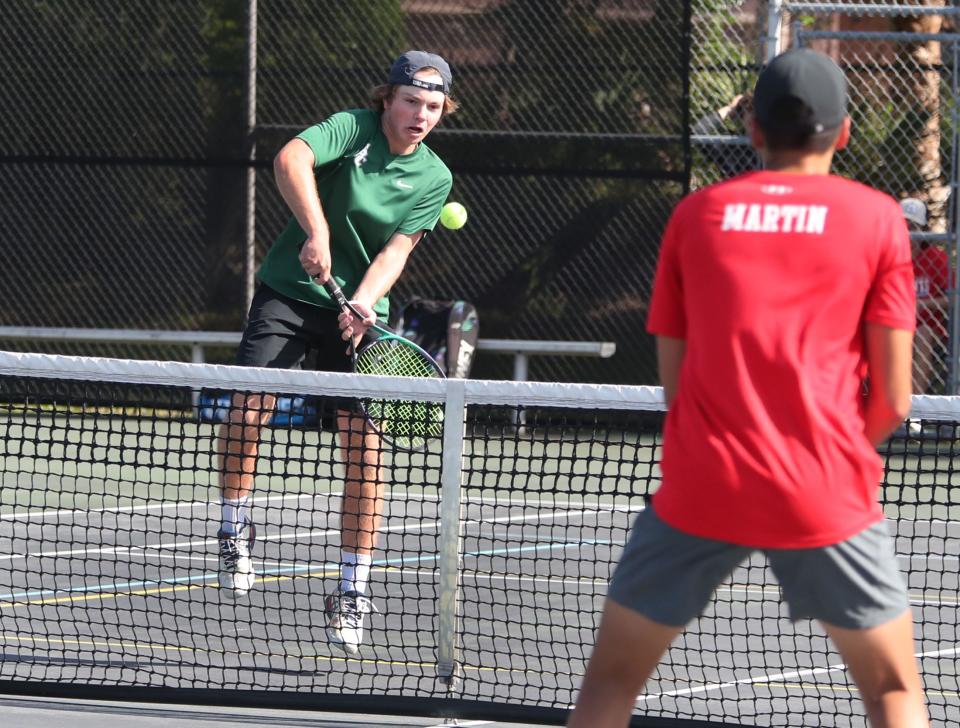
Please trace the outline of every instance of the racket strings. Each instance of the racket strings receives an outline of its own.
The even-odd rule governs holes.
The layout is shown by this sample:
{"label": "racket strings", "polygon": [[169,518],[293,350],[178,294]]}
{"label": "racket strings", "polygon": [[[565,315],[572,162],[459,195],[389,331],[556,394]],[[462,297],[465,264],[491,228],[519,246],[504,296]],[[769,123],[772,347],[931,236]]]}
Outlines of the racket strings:
{"label": "racket strings", "polygon": [[358,353],[356,370],[360,373],[393,376],[433,377],[438,375],[431,363],[427,362],[421,354],[398,339],[381,338]]}
{"label": "racket strings", "polygon": [[[442,436],[444,407],[440,404],[427,402],[368,398],[362,401],[363,407],[380,432],[400,447],[417,449],[423,447],[427,439]],[[432,377],[442,376],[433,363],[429,361],[418,351],[400,339],[386,337],[377,340],[358,353],[355,370],[360,373],[388,376]]]}

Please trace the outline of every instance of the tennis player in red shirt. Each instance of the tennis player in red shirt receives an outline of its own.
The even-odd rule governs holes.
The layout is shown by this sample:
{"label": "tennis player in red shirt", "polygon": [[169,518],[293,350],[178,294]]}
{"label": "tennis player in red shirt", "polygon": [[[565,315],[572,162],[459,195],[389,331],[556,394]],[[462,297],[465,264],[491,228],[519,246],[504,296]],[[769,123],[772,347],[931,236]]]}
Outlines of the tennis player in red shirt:
{"label": "tennis player in red shirt", "polygon": [[635,523],[612,580],[594,650],[570,726],[596,728],[627,725],[639,691],[674,638],[705,609],[714,590],[756,549],[766,553],[793,619],[817,618],[841,653],[857,685],[872,726],[922,727],[928,724],[915,656],[907,592],[876,496],[883,466],[875,449],[908,415],[911,389],[911,350],[916,311],[909,239],[898,201],[863,185],[829,174],[833,153],[847,144],[850,132],[845,78],[831,59],[809,50],[793,50],[774,58],[755,86],[752,140],[767,168],[700,190],[678,204],[663,238],[647,329],[657,336],[659,369],[669,410],[665,426],[661,487]]}
{"label": "tennis player in red shirt", "polygon": [[[911,239],[917,308],[917,323],[914,346],[913,391],[918,394],[928,394],[948,337],[946,314],[949,304],[948,292],[951,277],[949,256],[943,247],[929,242]],[[900,201],[904,217],[911,232],[924,232],[927,227],[927,209],[924,202],[915,198],[907,198]]]}

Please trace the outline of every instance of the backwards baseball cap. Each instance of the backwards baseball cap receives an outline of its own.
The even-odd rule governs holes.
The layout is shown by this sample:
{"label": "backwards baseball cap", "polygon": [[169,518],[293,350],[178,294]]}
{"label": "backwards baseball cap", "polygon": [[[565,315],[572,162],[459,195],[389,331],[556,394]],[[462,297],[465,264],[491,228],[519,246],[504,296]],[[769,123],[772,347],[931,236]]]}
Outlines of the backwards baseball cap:
{"label": "backwards baseball cap", "polygon": [[842,71],[831,59],[820,53],[807,49],[795,49],[780,54],[771,61],[759,76],[754,93],[754,116],[762,128],[772,122],[771,114],[778,102],[785,98],[793,98],[802,102],[811,109],[815,133],[838,127],[847,114],[847,83]]}
{"label": "backwards baseball cap", "polygon": [[[441,91],[445,94],[449,94],[452,83],[452,75],[449,66],[445,60],[438,55],[423,51],[415,50],[410,50],[399,56],[393,63],[389,72],[388,83],[395,85],[407,85],[434,91]],[[439,84],[414,78],[415,74],[425,68],[435,68],[439,73],[443,82]]]}
{"label": "backwards baseball cap", "polygon": [[927,223],[927,209],[926,205],[922,200],[915,198],[905,198],[900,202],[904,218],[909,222],[921,227],[925,227]]}

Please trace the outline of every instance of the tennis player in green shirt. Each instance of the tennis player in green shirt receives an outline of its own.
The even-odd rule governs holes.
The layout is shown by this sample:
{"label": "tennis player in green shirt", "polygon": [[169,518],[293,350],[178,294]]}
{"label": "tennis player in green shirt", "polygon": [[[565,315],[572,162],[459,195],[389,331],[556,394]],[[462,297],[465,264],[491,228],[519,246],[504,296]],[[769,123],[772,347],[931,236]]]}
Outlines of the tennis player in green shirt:
{"label": "tennis player in green shirt", "polygon": [[[399,277],[412,250],[435,225],[453,182],[448,168],[422,141],[439,121],[458,106],[450,97],[451,73],[448,64],[436,54],[408,50],[391,65],[387,84],[373,90],[372,109],[344,110],[305,130],[281,149],[274,162],[277,187],[293,215],[265,257],[258,274],[260,284],[252,302],[237,360],[238,365],[350,372],[351,364],[345,341],[361,338],[370,324],[389,315],[388,292]],[[363,635],[364,615],[374,608],[368,596],[368,578],[382,510],[383,481],[380,468],[379,441],[361,417],[347,409],[337,409],[337,423],[346,472],[341,511],[341,565],[339,586],[325,601],[328,640],[351,654],[357,654]],[[221,477],[222,521],[218,535],[220,554],[219,586],[229,598],[244,597],[256,581],[250,555],[254,535],[246,504],[253,488],[260,431],[273,415],[275,396],[235,395],[229,421],[222,429],[218,443]],[[332,275],[364,319],[341,313],[321,285]]]}

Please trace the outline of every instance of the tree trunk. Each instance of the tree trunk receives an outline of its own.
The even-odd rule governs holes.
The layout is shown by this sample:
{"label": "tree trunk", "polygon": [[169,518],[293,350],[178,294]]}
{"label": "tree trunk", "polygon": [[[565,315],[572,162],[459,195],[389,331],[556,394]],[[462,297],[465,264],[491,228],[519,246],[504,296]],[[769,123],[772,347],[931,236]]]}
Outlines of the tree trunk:
{"label": "tree trunk", "polygon": [[[922,182],[922,189],[903,191],[908,194],[924,200],[928,203],[930,230],[942,233],[946,228],[946,205],[949,189],[944,183],[941,163],[940,114],[940,72],[937,68],[941,62],[941,43],[934,41],[902,44],[901,62],[908,75],[904,103],[909,108],[916,108],[922,116],[922,124],[918,124],[917,134],[914,140],[913,160]],[[894,24],[898,31],[921,33],[937,33],[941,30],[943,17],[939,15],[898,17]],[[944,7],[944,0],[923,0],[922,5]]]}

